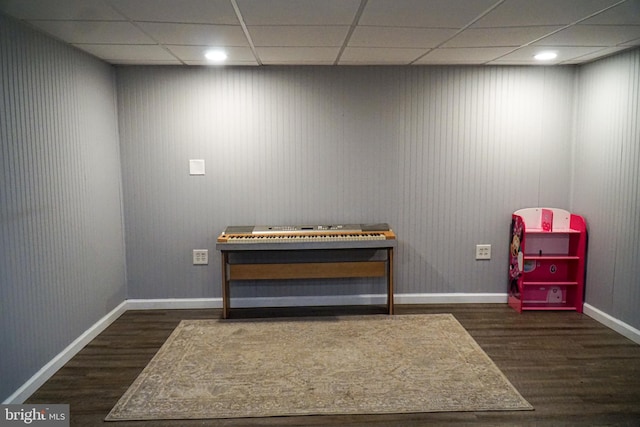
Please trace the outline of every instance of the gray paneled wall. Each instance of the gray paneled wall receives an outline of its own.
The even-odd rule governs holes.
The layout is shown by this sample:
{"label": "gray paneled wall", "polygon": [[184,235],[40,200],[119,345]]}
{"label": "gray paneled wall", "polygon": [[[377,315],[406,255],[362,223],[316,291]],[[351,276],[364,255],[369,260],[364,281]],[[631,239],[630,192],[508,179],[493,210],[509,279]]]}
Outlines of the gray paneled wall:
{"label": "gray paneled wall", "polygon": [[640,49],[581,67],[579,74],[579,89],[575,149],[575,180],[572,201],[573,208],[584,213],[589,227],[588,270],[586,292],[586,301],[597,308],[640,330],[640,176]]}
{"label": "gray paneled wall", "polygon": [[110,66],[42,35],[35,33],[0,15],[0,341],[0,402],[4,400],[63,349],[124,299],[126,282],[120,183],[120,169],[114,73]]}
{"label": "gray paneled wall", "polygon": [[[543,204],[568,209],[571,172],[571,148],[575,71],[573,67],[326,67],[223,68],[118,67],[117,78],[125,210],[129,298],[220,297],[220,269],[214,239],[227,225],[390,221],[400,241],[397,257],[397,293],[506,293],[508,227],[512,210]],[[384,292],[358,283],[354,287],[292,284],[238,287],[234,296],[323,295]],[[209,248],[212,262],[206,267],[191,265],[191,249]],[[474,260],[476,243],[493,244],[493,260],[480,262]],[[188,159],[205,159],[206,176],[188,176]]]}

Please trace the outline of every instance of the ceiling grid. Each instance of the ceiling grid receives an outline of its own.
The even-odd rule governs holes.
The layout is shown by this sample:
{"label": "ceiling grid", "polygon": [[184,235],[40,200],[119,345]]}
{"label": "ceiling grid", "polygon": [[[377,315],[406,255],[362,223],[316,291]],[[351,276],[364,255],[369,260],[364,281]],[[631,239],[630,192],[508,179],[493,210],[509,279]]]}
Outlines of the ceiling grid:
{"label": "ceiling grid", "polygon": [[534,55],[542,50],[553,50],[558,56],[545,64],[577,64],[589,62],[640,45],[640,0],[259,0],[41,0],[0,0],[0,12],[20,20],[41,31],[113,64],[206,65],[205,51],[211,48],[225,49],[227,56],[226,64],[244,66],[279,65],[429,65],[433,64],[492,65],[535,65]]}

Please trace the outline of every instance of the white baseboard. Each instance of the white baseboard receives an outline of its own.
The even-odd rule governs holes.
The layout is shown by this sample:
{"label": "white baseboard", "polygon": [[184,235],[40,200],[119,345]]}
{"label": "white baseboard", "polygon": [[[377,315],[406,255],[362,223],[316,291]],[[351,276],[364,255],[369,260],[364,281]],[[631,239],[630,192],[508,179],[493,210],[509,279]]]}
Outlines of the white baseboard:
{"label": "white baseboard", "polygon": [[141,310],[164,309],[197,309],[218,308],[222,308],[222,298],[170,298],[168,299],[131,299],[125,300],[126,310]]}
{"label": "white baseboard", "polygon": [[237,298],[231,299],[231,308],[277,307],[293,307],[316,306],[356,305],[386,304],[386,294],[362,294],[360,295],[326,296],[297,296],[275,297]]}
{"label": "white baseboard", "polygon": [[583,312],[590,317],[602,324],[610,328],[633,341],[638,344],[640,344],[640,330],[633,327],[586,303],[583,306]]}
{"label": "white baseboard", "polygon": [[[231,302],[231,308],[282,307],[354,305],[386,305],[387,294],[358,294],[360,295],[326,296],[295,296],[271,297],[233,298]],[[507,293],[495,293],[491,294],[485,293],[441,293],[439,294],[396,294],[393,301],[397,304],[431,304],[454,303],[507,303]],[[126,301],[127,310],[176,309],[222,308],[222,298],[202,298],[200,299],[130,299]]]}
{"label": "white baseboard", "polygon": [[431,294],[396,294],[394,297],[394,303],[399,304],[433,304],[466,303],[507,303],[508,297],[508,293],[435,293]]}
{"label": "white baseboard", "polygon": [[44,366],[26,382],[4,401],[3,404],[21,404],[30,396],[74,356],[92,340],[96,337],[127,310],[126,305],[126,301],[124,301],[106,315],[99,320],[76,339]]}

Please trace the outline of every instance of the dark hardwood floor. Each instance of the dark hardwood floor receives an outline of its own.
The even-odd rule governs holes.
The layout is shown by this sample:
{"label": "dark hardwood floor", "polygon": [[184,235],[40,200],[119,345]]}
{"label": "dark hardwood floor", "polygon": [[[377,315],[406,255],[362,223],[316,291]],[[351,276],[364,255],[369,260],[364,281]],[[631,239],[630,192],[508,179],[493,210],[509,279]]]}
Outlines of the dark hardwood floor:
{"label": "dark hardwood floor", "polygon": [[[32,396],[27,403],[68,403],[71,410],[71,426],[111,425],[116,427],[183,426],[312,426],[336,425],[357,426],[495,425],[640,426],[640,346],[586,316],[573,312],[526,312],[519,315],[505,304],[456,304],[446,305],[397,306],[397,314],[434,313],[452,313],[467,330],[520,392],[534,407],[535,411],[430,413],[383,415],[282,417],[247,419],[116,422],[107,424],[103,419],[182,319],[220,318],[221,310],[159,310],[126,312],[63,367]],[[344,307],[340,308],[310,308],[231,310],[231,317],[325,316],[382,312],[374,307]]]}

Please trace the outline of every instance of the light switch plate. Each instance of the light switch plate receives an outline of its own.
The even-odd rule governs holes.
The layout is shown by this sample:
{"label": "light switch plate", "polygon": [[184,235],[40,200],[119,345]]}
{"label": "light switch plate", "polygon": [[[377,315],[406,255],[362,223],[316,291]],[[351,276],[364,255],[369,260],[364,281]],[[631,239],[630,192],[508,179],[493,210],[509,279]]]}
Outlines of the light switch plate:
{"label": "light switch plate", "polygon": [[205,175],[205,160],[203,159],[191,159],[193,160],[189,160],[189,167],[190,175]]}

